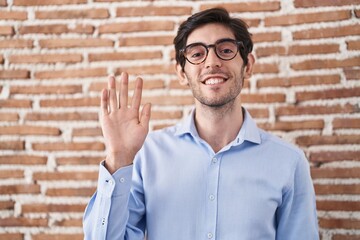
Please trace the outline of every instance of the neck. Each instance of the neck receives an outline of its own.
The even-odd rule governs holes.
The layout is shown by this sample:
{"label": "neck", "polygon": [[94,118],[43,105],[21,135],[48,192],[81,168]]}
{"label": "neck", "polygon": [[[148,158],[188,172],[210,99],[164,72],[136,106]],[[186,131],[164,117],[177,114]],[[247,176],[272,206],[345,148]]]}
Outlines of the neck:
{"label": "neck", "polygon": [[209,144],[215,152],[219,151],[225,146],[235,139],[242,125],[243,121],[243,115],[240,101],[235,101],[226,105],[219,107],[211,107],[202,105],[198,102],[196,103],[195,122],[199,136]]}

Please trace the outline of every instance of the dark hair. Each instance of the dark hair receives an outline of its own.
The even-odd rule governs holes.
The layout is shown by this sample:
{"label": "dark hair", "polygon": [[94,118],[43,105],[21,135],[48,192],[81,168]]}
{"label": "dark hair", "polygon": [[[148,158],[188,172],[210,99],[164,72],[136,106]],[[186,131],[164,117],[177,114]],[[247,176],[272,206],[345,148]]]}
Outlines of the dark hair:
{"label": "dark hair", "polygon": [[176,63],[181,65],[182,69],[184,70],[185,63],[186,61],[184,56],[180,52],[181,49],[185,48],[188,37],[192,31],[201,26],[211,23],[218,23],[222,24],[230,29],[234,34],[237,41],[241,41],[244,47],[239,50],[241,57],[246,65],[248,61],[247,56],[252,51],[253,47],[253,43],[251,37],[251,33],[248,32],[248,25],[242,20],[238,18],[234,18],[230,17],[228,11],[223,8],[212,8],[197,13],[191,16],[185,21],[181,24],[178,30],[177,35],[174,39],[173,43],[174,43],[176,55]]}

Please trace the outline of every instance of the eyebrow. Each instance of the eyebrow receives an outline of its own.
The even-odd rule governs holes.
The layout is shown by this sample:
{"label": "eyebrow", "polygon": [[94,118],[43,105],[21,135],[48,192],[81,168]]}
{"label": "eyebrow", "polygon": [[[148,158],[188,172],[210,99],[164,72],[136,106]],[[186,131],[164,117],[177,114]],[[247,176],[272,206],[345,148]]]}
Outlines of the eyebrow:
{"label": "eyebrow", "polygon": [[186,47],[190,45],[198,44],[202,44],[207,46],[209,45],[213,45],[220,42],[229,40],[233,41],[237,41],[236,39],[228,38],[222,38],[217,40],[216,39],[215,43],[207,44],[203,42],[196,42],[190,43],[185,46]]}

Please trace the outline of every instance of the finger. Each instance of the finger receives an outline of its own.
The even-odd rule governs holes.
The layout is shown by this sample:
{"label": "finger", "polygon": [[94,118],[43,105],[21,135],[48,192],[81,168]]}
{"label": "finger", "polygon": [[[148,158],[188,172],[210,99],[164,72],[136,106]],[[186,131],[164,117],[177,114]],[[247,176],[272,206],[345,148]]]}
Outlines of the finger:
{"label": "finger", "polygon": [[119,95],[120,103],[120,107],[127,107],[128,105],[128,74],[125,72],[124,71],[121,75],[121,80],[120,97]]}
{"label": "finger", "polygon": [[110,76],[108,82],[109,91],[108,95],[110,110],[110,112],[115,111],[118,107],[116,93],[116,81],[114,76]]}
{"label": "finger", "polygon": [[103,89],[101,95],[101,111],[102,115],[105,115],[109,113],[108,110],[108,91],[107,89]]}
{"label": "finger", "polygon": [[143,81],[139,76],[136,80],[135,88],[132,100],[132,108],[139,110],[141,102],[142,94]]}
{"label": "finger", "polygon": [[152,104],[149,103],[145,104],[141,112],[140,121],[140,125],[142,125],[148,132],[149,127],[149,123],[151,115],[151,105]]}

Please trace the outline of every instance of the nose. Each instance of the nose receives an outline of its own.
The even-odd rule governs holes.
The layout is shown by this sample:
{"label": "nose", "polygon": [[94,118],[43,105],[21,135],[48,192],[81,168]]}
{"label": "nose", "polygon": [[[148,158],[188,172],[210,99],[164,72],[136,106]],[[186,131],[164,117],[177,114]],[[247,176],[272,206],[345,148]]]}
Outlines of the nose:
{"label": "nose", "polygon": [[210,48],[208,54],[208,55],[205,61],[205,67],[208,68],[214,67],[218,67],[218,68],[222,66],[222,60],[217,56],[214,48]]}

